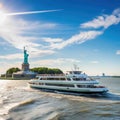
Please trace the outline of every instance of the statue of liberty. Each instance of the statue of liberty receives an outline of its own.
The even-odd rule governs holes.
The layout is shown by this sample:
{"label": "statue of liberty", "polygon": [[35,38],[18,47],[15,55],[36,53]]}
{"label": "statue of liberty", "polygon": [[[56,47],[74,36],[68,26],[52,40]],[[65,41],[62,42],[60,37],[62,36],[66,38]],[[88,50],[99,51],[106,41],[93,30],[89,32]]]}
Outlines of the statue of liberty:
{"label": "statue of liberty", "polygon": [[29,54],[28,54],[26,49],[25,48],[24,46],[24,64],[28,64],[28,58]]}

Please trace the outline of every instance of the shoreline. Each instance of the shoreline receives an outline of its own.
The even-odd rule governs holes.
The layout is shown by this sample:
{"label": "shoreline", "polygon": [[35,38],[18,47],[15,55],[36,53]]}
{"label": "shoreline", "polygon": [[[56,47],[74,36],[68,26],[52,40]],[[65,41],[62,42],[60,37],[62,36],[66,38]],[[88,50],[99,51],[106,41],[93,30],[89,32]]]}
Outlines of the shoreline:
{"label": "shoreline", "polygon": [[[0,80],[32,80],[28,78],[22,78],[24,79],[18,78],[15,79],[11,77],[0,77]],[[120,76],[108,76],[104,77],[99,77],[102,78],[110,78],[108,77],[113,78],[120,78]]]}
{"label": "shoreline", "polygon": [[22,78],[16,78],[16,79],[9,77],[4,78],[6,77],[0,77],[0,80],[31,80],[27,78],[26,78],[20,79]]}

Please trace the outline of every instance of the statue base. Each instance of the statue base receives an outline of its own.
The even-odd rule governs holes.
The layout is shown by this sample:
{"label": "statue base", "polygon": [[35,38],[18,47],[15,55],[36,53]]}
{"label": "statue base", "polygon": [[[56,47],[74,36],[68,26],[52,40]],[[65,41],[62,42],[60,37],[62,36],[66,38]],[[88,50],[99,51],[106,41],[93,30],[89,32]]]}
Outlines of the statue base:
{"label": "statue base", "polygon": [[22,65],[22,71],[29,71],[29,64],[27,63],[28,64],[24,63]]}
{"label": "statue base", "polygon": [[20,71],[16,73],[14,73],[12,74],[12,78],[15,79],[19,79],[23,80],[32,79],[36,77],[36,73],[35,73],[31,71]]}

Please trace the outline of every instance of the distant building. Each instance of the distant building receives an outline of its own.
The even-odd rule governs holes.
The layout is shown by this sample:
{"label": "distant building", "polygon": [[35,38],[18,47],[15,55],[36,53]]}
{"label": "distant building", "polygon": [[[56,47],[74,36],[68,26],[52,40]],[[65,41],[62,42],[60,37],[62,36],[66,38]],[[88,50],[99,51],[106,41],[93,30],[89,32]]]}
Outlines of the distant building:
{"label": "distant building", "polygon": [[105,73],[102,73],[103,78],[105,75]]}
{"label": "distant building", "polygon": [[24,46],[24,62],[22,64],[22,70],[18,72],[12,74],[12,78],[15,79],[30,79],[35,77],[36,75],[34,72],[30,71],[29,67],[28,58],[29,54],[28,54],[26,49],[25,48]]}

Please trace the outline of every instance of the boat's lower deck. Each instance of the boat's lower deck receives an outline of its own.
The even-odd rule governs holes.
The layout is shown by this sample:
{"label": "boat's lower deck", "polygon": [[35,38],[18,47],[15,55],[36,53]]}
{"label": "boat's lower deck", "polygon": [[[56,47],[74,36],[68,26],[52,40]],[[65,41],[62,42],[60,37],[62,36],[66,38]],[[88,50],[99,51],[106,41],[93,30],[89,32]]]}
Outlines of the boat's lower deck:
{"label": "boat's lower deck", "polygon": [[29,86],[33,88],[42,89],[55,90],[61,91],[70,92],[85,93],[103,93],[108,91],[108,89],[104,87],[105,88],[89,88],[85,87],[85,88],[76,87],[72,87],[58,86],[53,86],[41,85],[29,84]]}

